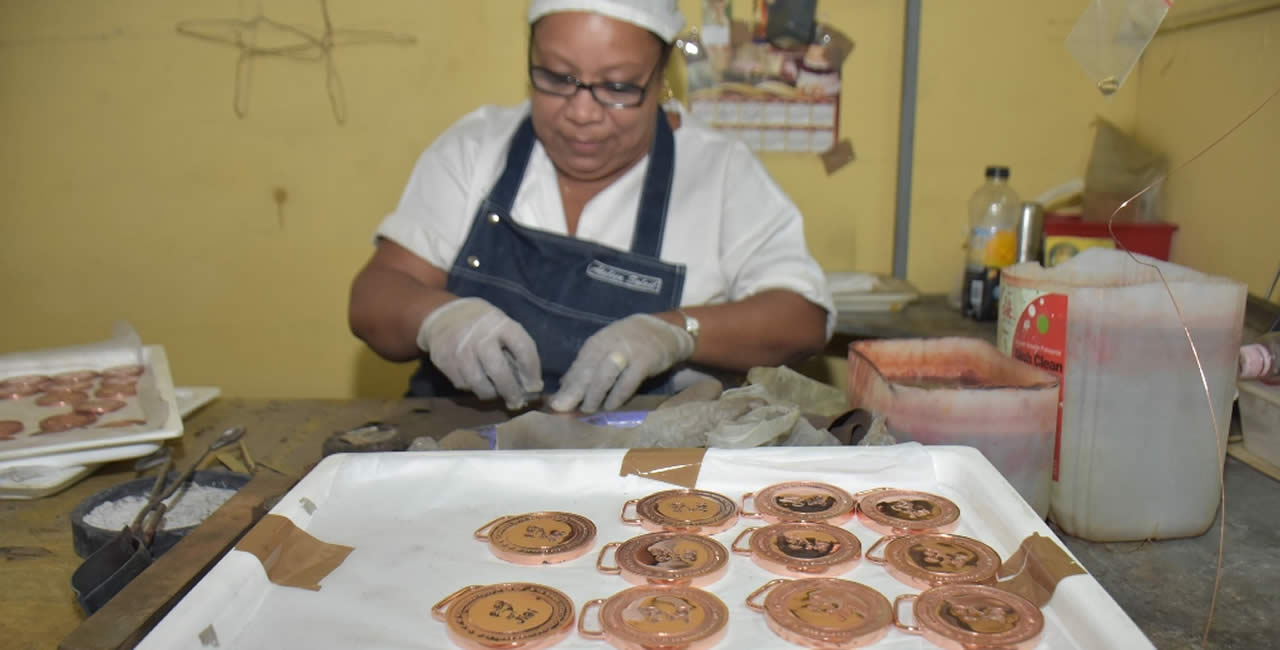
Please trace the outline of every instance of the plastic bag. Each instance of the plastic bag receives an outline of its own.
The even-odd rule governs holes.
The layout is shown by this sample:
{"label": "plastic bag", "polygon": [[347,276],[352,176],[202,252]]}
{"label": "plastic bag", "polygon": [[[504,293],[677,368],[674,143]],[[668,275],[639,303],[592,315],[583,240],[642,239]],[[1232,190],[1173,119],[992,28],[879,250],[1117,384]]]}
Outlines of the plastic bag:
{"label": "plastic bag", "polygon": [[1113,215],[1117,222],[1149,222],[1159,220],[1161,188],[1158,184],[1139,198],[1120,209],[1123,203],[1166,175],[1168,165],[1165,156],[1149,150],[1130,136],[1099,117],[1096,123],[1096,133],[1085,176],[1082,216],[1085,221],[1109,222]]}
{"label": "plastic bag", "polygon": [[1078,63],[1096,84],[1102,94],[1111,95],[1121,87],[1165,18],[1172,0],[1092,0],[1066,40],[1066,47]]}

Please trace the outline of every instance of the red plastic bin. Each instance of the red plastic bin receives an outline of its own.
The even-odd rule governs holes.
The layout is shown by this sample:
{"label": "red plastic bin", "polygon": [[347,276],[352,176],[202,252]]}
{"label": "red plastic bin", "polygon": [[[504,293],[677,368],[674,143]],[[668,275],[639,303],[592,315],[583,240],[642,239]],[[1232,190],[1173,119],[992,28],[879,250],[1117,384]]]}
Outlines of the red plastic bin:
{"label": "red plastic bin", "polygon": [[[1170,257],[1172,238],[1178,228],[1175,224],[1163,222],[1115,222],[1112,227],[1117,240],[1126,248],[1133,252],[1168,261]],[[1066,215],[1050,214],[1046,216],[1043,232],[1044,236],[1063,236],[1096,238],[1110,240],[1111,236],[1106,222],[1085,221],[1077,215]]]}

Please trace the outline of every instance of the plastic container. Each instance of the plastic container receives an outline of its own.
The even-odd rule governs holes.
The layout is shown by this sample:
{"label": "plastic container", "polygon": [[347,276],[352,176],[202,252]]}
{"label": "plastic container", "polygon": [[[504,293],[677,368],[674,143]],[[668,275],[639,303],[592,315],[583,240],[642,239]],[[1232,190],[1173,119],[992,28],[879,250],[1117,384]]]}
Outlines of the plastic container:
{"label": "plastic container", "polygon": [[[146,498],[155,482],[154,478],[148,477],[130,481],[107,489],[89,496],[72,511],[70,519],[73,547],[78,556],[86,558],[120,534],[121,530],[100,528],[85,521],[86,516],[101,504],[131,497]],[[249,482],[250,475],[223,471],[196,471],[189,480],[195,485],[233,490],[237,491]],[[193,525],[179,528],[159,528],[150,547],[152,557],[158,557],[174,546],[197,526]],[[179,472],[171,472],[168,481],[176,480]]]}
{"label": "plastic container", "polygon": [[1001,355],[995,347],[979,339],[943,338],[939,339],[867,340],[849,345],[849,385],[851,406],[885,416],[888,430],[899,441],[973,446],[982,452],[1041,518],[1047,515],[1050,502],[1050,471],[1052,463],[1059,387],[1056,376]]}
{"label": "plastic container", "polygon": [[[1043,229],[1043,259],[1045,266],[1055,266],[1064,262],[1086,248],[1099,246],[1115,248],[1107,223],[1085,221],[1078,215],[1051,214],[1046,216]],[[1116,222],[1111,225],[1117,240],[1132,252],[1165,261],[1169,261],[1173,236],[1179,227],[1175,224],[1159,222]]]}
{"label": "plastic container", "polygon": [[[1048,270],[1035,263],[1006,268],[997,338],[1002,351],[1063,376],[1050,518],[1071,535],[1094,541],[1121,541],[1183,537],[1201,534],[1212,524],[1219,500],[1219,473],[1225,458],[1246,294],[1245,284],[1145,257],[1133,258],[1120,251],[1090,248],[1061,266]],[[1157,267],[1162,270],[1196,344],[1208,384],[1219,430],[1215,433],[1197,364]]]}

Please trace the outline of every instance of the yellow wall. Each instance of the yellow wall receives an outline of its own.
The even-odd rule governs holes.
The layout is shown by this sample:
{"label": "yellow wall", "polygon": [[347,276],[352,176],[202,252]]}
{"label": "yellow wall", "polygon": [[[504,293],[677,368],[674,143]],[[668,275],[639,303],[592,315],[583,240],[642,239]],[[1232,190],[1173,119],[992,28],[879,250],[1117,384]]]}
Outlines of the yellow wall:
{"label": "yellow wall", "polygon": [[[1167,153],[1173,165],[1179,165],[1211,143],[1280,88],[1280,7],[1264,12],[1161,34],[1152,42],[1142,63],[1137,126],[1138,136]],[[1181,227],[1174,240],[1173,260],[1210,273],[1225,275],[1247,283],[1252,293],[1265,294],[1280,263],[1280,193],[1276,189],[1277,172],[1280,168],[1280,96],[1235,133],[1194,163],[1173,173],[1166,185],[1165,218]]]}
{"label": "yellow wall", "polygon": [[[369,237],[379,219],[394,206],[416,156],[449,123],[480,103],[518,103],[525,94],[523,3],[507,0],[443,2],[333,0],[334,25],[396,30],[417,36],[417,46],[372,45],[338,48],[334,54],[346,93],[349,123],[339,128],[329,112],[322,64],[270,59],[254,61],[248,117],[237,120],[232,109],[237,50],[178,36],[174,27],[182,19],[252,17],[256,2],[171,3],[153,0],[30,2],[0,1],[0,128],[4,136],[0,156],[0,275],[6,279],[0,352],[71,344],[105,337],[114,319],[132,321],[146,341],[165,344],[179,384],[217,385],[232,396],[399,395],[408,366],[392,366],[370,355],[346,330],[345,305],[350,278],[370,252]],[[825,3],[823,17],[849,30],[859,45],[846,68],[851,87],[841,119],[857,146],[861,160],[828,179],[815,156],[779,156],[767,164],[812,218],[808,226],[816,254],[833,269],[889,270],[903,14],[890,3]],[[281,21],[316,27],[321,23],[316,0],[263,0],[264,13]],[[683,2],[691,20],[700,16],[700,2]],[[274,197],[277,187],[288,195],[279,213]]]}
{"label": "yellow wall", "polygon": [[984,167],[993,163],[1011,167],[1011,184],[1026,201],[1069,179],[1082,177],[1092,142],[1094,116],[1102,115],[1123,128],[1132,128],[1136,110],[1136,74],[1112,98],[1103,98],[1066,50],[1063,43],[1088,2],[1017,2],[1006,0],[924,0],[921,33],[920,74],[907,279],[926,292],[948,292],[958,287],[962,270],[968,199],[983,180]]}
{"label": "yellow wall", "polygon": [[[145,341],[165,344],[179,384],[217,385],[232,396],[398,395],[409,367],[380,362],[348,334],[345,319],[346,292],[352,275],[369,253],[368,235],[397,199],[415,157],[448,124],[477,104],[518,102],[524,95],[524,21],[516,0],[330,2],[335,25],[395,30],[417,36],[417,46],[373,45],[337,48],[335,58],[347,94],[348,124],[338,127],[329,112],[322,64],[262,58],[254,63],[248,117],[238,120],[232,111],[236,50],[178,36],[173,27],[183,19],[250,17],[258,2],[225,0],[192,4],[146,0],[31,2],[0,0],[0,127],[5,145],[0,151],[0,271],[7,317],[0,329],[0,352],[100,339],[117,318],[135,323]],[[960,268],[965,202],[990,161],[1012,165],[1015,187],[1029,196],[1081,172],[1091,139],[1090,119],[1099,112],[1125,127],[1135,123],[1135,78],[1112,100],[1101,99],[1061,45],[1086,0],[1052,3],[985,0],[925,0],[909,278],[926,291],[948,290]],[[891,266],[904,3],[880,0],[823,0],[821,17],[850,34],[857,46],[846,64],[841,124],[859,159],[828,178],[813,156],[769,155],[764,162],[806,213],[810,246],[827,269],[889,272]],[[267,16],[312,27],[320,25],[317,0],[262,0]],[[692,23],[698,21],[700,1],[680,0]],[[279,187],[288,195],[280,212],[272,195]]]}

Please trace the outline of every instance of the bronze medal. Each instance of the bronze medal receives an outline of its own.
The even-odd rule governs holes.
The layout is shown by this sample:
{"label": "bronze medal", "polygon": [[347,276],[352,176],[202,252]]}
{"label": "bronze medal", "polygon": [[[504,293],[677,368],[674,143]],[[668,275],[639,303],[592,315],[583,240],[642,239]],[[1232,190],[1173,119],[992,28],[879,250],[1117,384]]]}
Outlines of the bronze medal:
{"label": "bronze medal", "polygon": [[[604,639],[619,649],[701,650],[715,646],[726,634],[729,612],[725,604],[713,594],[691,587],[669,586],[637,586],[618,593],[607,599],[596,599],[585,604],[578,622],[578,633],[585,638]],[[601,630],[586,630],[587,612],[594,607],[599,607],[598,620]]]}
{"label": "bronze medal", "polygon": [[[737,507],[729,498],[713,492],[693,489],[679,489],[659,492],[642,499],[632,499],[625,502],[622,511],[621,519],[623,523],[638,525],[652,531],[683,532],[701,534],[713,534],[725,531],[735,524],[738,516]],[[636,518],[628,518],[626,514],[629,506],[635,505]]]}
{"label": "bronze medal", "polygon": [[474,535],[477,540],[488,542],[490,549],[496,557],[512,563],[526,565],[552,564],[569,561],[589,552],[596,536],[596,527],[589,519],[573,513],[548,511],[501,517],[492,521],[478,529]]}
{"label": "bronze medal", "polygon": [[[700,587],[716,582],[726,573],[728,566],[728,550],[719,542],[707,536],[684,533],[656,532],[638,536],[622,543],[609,543],[603,547],[597,561],[597,569],[603,573],[622,576],[634,584],[684,585]],[[616,567],[603,564],[610,549],[616,549],[615,558]]]}
{"label": "bronze medal", "polygon": [[[950,584],[995,584],[1001,563],[999,556],[991,547],[977,540],[959,535],[942,533],[925,533],[921,534],[880,538],[866,553],[868,561],[886,566],[889,573],[902,582],[918,589],[925,589]],[[884,545],[883,556],[876,557],[875,550]]]}
{"label": "bronze medal", "polygon": [[556,589],[533,583],[503,583],[494,585],[465,587],[437,603],[432,610],[433,617],[446,622],[449,636],[460,647],[475,650],[502,648],[508,649],[533,650],[551,647],[571,634],[574,620],[574,608],[571,598]]}
{"label": "bronze medal", "polygon": [[[803,577],[839,575],[851,571],[861,559],[861,544],[857,537],[847,530],[826,524],[795,522],[746,529],[735,539],[731,548],[735,553],[749,554],[758,565],[771,572],[786,576]],[[739,547],[740,542],[749,535],[750,539],[747,547]]]}
{"label": "bronze medal", "polygon": [[891,535],[930,532],[949,532],[954,529],[959,516],[959,508],[955,503],[943,497],[919,491],[888,489],[880,489],[864,493],[857,501],[857,515],[860,522],[878,532]]}
{"label": "bronze medal", "polygon": [[[741,516],[751,518],[759,518],[770,524],[788,522],[818,522],[833,525],[840,525],[852,518],[855,503],[852,496],[846,491],[833,485],[817,482],[799,481],[772,485],[754,493],[743,494]],[[749,498],[754,502],[755,512],[748,512],[745,505]]]}
{"label": "bronze medal", "polygon": [[[767,583],[748,597],[746,603],[752,609],[764,613],[770,629],[787,641],[805,647],[841,650],[866,646],[878,641],[886,635],[893,620],[890,602],[881,594],[864,584],[836,578],[805,578],[797,580],[778,579]],[[769,592],[762,605],[754,602],[763,592]]]}
{"label": "bronze medal", "polygon": [[[930,589],[918,595],[910,594],[899,596],[894,602],[894,625],[910,633],[920,634],[936,645],[952,650],[1012,649],[1017,650],[1028,650],[1038,643],[1043,632],[1044,619],[1040,609],[1025,599],[994,587],[981,585],[949,585]],[[913,600],[915,625],[906,625],[898,618],[901,604]]]}

